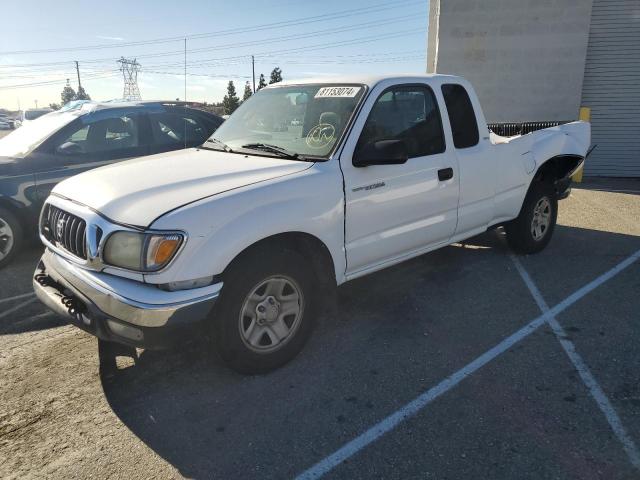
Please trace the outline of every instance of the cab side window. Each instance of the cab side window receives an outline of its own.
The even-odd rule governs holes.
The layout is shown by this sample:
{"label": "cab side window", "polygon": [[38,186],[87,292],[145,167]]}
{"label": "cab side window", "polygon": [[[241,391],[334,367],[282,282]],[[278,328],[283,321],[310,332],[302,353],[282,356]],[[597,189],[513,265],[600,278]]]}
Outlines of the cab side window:
{"label": "cab side window", "polygon": [[177,112],[163,112],[149,114],[153,139],[153,145],[158,147],[181,146],[185,144],[189,146],[200,145],[210,136],[211,128],[205,121],[205,120],[196,114]]}
{"label": "cab side window", "polygon": [[461,149],[471,147],[475,145],[479,142],[479,134],[475,112],[468,94],[465,88],[458,84],[446,84],[441,87],[445,102],[452,131],[455,148]]}
{"label": "cab side window", "polygon": [[440,115],[434,95],[431,89],[426,86],[397,86],[386,90],[376,101],[366,122],[359,140],[357,148],[382,140],[402,140],[406,143],[409,158],[413,158],[445,152],[445,143]]}

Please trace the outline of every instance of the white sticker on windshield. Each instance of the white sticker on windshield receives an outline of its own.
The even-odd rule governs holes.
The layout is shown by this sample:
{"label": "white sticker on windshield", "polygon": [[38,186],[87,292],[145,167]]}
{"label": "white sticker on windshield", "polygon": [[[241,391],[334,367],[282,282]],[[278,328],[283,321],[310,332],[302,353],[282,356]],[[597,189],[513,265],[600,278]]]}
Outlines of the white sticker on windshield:
{"label": "white sticker on windshield", "polygon": [[319,89],[313,98],[330,98],[351,97],[355,97],[361,88],[362,87],[350,86],[334,86],[330,87],[323,87]]}

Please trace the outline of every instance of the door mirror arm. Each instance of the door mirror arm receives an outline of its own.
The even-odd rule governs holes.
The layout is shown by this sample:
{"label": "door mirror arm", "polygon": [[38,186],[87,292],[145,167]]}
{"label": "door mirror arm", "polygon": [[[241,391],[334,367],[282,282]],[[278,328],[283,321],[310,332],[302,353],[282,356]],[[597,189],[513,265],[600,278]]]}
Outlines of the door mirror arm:
{"label": "door mirror arm", "polygon": [[353,155],[352,163],[355,167],[360,168],[372,165],[388,165],[403,164],[407,162],[408,158],[408,151],[406,143],[402,140],[394,140],[381,140],[374,142],[368,143],[360,147],[357,147]]}

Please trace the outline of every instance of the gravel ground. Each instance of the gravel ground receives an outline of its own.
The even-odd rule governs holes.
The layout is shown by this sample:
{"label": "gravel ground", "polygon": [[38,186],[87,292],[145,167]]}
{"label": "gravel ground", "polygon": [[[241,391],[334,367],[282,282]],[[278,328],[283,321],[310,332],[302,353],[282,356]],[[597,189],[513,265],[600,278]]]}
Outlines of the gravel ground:
{"label": "gravel ground", "polygon": [[[0,274],[0,478],[291,478],[319,462],[540,315],[538,307],[514,266],[500,230],[423,256],[341,287],[336,313],[325,315],[302,355],[283,368],[266,376],[244,377],[227,370],[202,341],[165,352],[98,351],[98,341],[48,313],[33,297],[11,298],[30,292],[31,278],[41,247],[31,247]],[[543,326],[404,422],[327,473],[329,478],[633,479],[640,475],[549,327]],[[640,249],[640,181],[588,181],[561,203],[558,229],[549,247],[540,254],[520,260],[551,307]],[[640,323],[640,260],[557,316],[618,415],[631,440],[640,445]]]}

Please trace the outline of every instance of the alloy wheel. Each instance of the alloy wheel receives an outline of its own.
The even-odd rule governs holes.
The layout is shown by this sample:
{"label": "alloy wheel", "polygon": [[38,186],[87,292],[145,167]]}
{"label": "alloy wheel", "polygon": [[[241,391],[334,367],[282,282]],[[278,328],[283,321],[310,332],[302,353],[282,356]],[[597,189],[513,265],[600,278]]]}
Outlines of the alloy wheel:
{"label": "alloy wheel", "polygon": [[267,278],[254,287],[244,301],[239,318],[239,328],[242,340],[249,349],[258,353],[272,352],[281,348],[292,338],[300,325],[304,309],[304,300],[301,288],[294,279],[285,276],[279,275]]}
{"label": "alloy wheel", "polygon": [[0,217],[0,261],[7,257],[13,248],[14,244],[14,234],[13,230],[7,221]]}
{"label": "alloy wheel", "polygon": [[534,240],[539,241],[544,238],[549,228],[551,220],[551,203],[546,196],[539,199],[534,208],[534,213],[531,225],[531,232]]}

